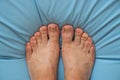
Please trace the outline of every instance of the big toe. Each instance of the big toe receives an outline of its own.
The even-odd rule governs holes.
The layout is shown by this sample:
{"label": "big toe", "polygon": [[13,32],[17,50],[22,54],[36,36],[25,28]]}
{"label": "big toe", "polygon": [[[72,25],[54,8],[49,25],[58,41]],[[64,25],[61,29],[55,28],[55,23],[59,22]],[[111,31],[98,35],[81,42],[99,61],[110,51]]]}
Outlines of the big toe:
{"label": "big toe", "polygon": [[86,40],[84,49],[89,53],[90,49],[92,45],[92,40],[89,36],[87,40]]}
{"label": "big toe", "polygon": [[54,24],[49,24],[48,26],[48,30],[49,40],[52,41],[58,41],[59,40],[59,36],[60,32],[58,25]]}
{"label": "big toe", "polygon": [[72,42],[73,37],[73,33],[74,31],[72,26],[70,25],[65,25],[62,29],[62,42],[64,43],[68,43]]}
{"label": "big toe", "polygon": [[30,43],[29,41],[26,45],[26,57],[27,61],[28,59],[32,53],[32,48]]}

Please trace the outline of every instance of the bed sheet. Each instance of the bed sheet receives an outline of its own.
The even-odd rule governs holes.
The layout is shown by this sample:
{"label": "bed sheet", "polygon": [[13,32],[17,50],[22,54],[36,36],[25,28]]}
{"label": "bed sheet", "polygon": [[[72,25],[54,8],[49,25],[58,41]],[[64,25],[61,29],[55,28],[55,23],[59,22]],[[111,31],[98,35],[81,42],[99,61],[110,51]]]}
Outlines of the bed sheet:
{"label": "bed sheet", "polygon": [[[70,0],[68,1],[62,0],[13,0],[0,0],[0,80],[30,80],[30,78],[27,67],[25,57],[25,45],[27,41],[29,41],[30,36],[31,36],[38,30],[41,25],[47,25],[50,23],[54,23],[58,24],[61,29],[63,25],[68,24],[72,25],[75,28],[79,27],[81,28],[91,36],[95,45],[96,49],[96,59],[92,74],[90,79],[93,80],[120,80],[120,0]],[[63,66],[62,57],[60,56],[58,72],[58,80],[64,80],[64,71]],[[61,44],[61,40],[60,38],[60,42]]]}

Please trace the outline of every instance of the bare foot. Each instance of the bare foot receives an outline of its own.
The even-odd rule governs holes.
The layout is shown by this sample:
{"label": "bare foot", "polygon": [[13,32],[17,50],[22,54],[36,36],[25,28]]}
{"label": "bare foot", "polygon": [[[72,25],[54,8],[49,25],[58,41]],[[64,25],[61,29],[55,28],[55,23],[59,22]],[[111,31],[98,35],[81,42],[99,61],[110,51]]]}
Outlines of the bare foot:
{"label": "bare foot", "polygon": [[88,34],[83,32],[80,28],[77,28],[75,31],[75,39],[73,40],[74,31],[72,27],[73,26],[67,25],[65,25],[62,30],[62,54],[64,66],[65,74],[65,80],[89,80],[93,66],[94,62],[94,46],[91,39],[88,35]]}
{"label": "bare foot", "polygon": [[31,76],[31,80],[56,80],[57,68],[59,56],[59,36],[60,32],[58,26],[55,24],[49,24],[48,27],[44,26],[41,27],[38,32],[35,33],[34,36],[31,37],[30,42],[27,43],[26,48],[26,58],[29,70],[30,76]]}

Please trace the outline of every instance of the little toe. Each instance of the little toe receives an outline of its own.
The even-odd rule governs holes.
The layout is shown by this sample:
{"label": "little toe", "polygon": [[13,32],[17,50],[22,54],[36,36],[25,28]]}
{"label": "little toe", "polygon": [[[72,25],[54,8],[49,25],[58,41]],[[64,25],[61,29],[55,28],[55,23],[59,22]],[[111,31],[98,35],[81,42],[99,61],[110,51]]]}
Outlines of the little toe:
{"label": "little toe", "polygon": [[71,25],[65,25],[62,29],[62,42],[64,43],[68,43],[72,42],[73,36],[73,31],[74,33],[73,28]]}
{"label": "little toe", "polygon": [[41,34],[42,43],[47,43],[48,39],[48,33],[47,35],[48,31],[47,33],[47,27],[46,26],[42,26],[39,30]]}
{"label": "little toe", "polygon": [[76,45],[80,44],[80,39],[82,35],[83,31],[82,29],[78,28],[75,30],[75,38],[74,42]]}
{"label": "little toe", "polygon": [[54,24],[49,24],[48,26],[48,30],[49,40],[52,41],[58,41],[59,40],[59,36],[60,32],[58,25]]}
{"label": "little toe", "polygon": [[90,46],[89,54],[91,55],[95,55],[95,48],[93,43],[91,47]]}
{"label": "little toe", "polygon": [[95,47],[93,46],[91,47],[90,48],[89,55],[90,61],[94,62],[95,58]]}
{"label": "little toe", "polygon": [[81,37],[81,41],[80,44],[81,48],[84,48],[85,44],[86,39],[87,41],[88,35],[88,34],[84,32]]}
{"label": "little toe", "polygon": [[87,40],[86,40],[84,49],[89,53],[90,49],[90,48],[92,45],[92,40],[89,36]]}
{"label": "little toe", "polygon": [[29,41],[26,45],[26,57],[30,56],[32,53],[32,48],[30,44],[30,43]]}

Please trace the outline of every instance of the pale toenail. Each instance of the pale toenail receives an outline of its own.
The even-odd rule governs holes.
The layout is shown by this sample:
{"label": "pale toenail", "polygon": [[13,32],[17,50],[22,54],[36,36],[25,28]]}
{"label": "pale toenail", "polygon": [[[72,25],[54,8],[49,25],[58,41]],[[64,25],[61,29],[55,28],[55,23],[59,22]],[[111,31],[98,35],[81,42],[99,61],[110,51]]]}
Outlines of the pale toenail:
{"label": "pale toenail", "polygon": [[70,25],[65,25],[63,28],[64,31],[67,32],[71,32],[72,30],[72,26]]}
{"label": "pale toenail", "polygon": [[46,34],[47,30],[47,27],[45,26],[41,27],[40,30],[41,34]]}
{"label": "pale toenail", "polygon": [[72,30],[69,28],[65,28],[66,33],[67,32],[70,32]]}
{"label": "pale toenail", "polygon": [[92,44],[92,42],[90,41],[85,42],[87,43],[86,47],[90,47]]}
{"label": "pale toenail", "polygon": [[76,30],[81,33],[82,31],[83,33],[83,30],[79,28],[76,29]]}
{"label": "pale toenail", "polygon": [[62,31],[65,32],[65,27],[64,28],[63,26]]}
{"label": "pale toenail", "polygon": [[83,33],[82,37],[81,38],[82,40],[86,40],[88,37],[87,33]]}
{"label": "pale toenail", "polygon": [[56,32],[56,27],[55,26],[51,26],[51,30],[52,32]]}
{"label": "pale toenail", "polygon": [[77,35],[81,35],[83,32],[81,29],[77,28],[76,31]]}
{"label": "pale toenail", "polygon": [[37,32],[33,35],[37,38],[40,36],[40,32]]}
{"label": "pale toenail", "polygon": [[48,27],[50,31],[55,32],[57,31],[57,25],[55,24],[49,24]]}
{"label": "pale toenail", "polygon": [[79,33],[80,33],[80,31],[77,27],[76,32]]}
{"label": "pale toenail", "polygon": [[92,40],[89,36],[87,40],[89,41],[93,41]]}

